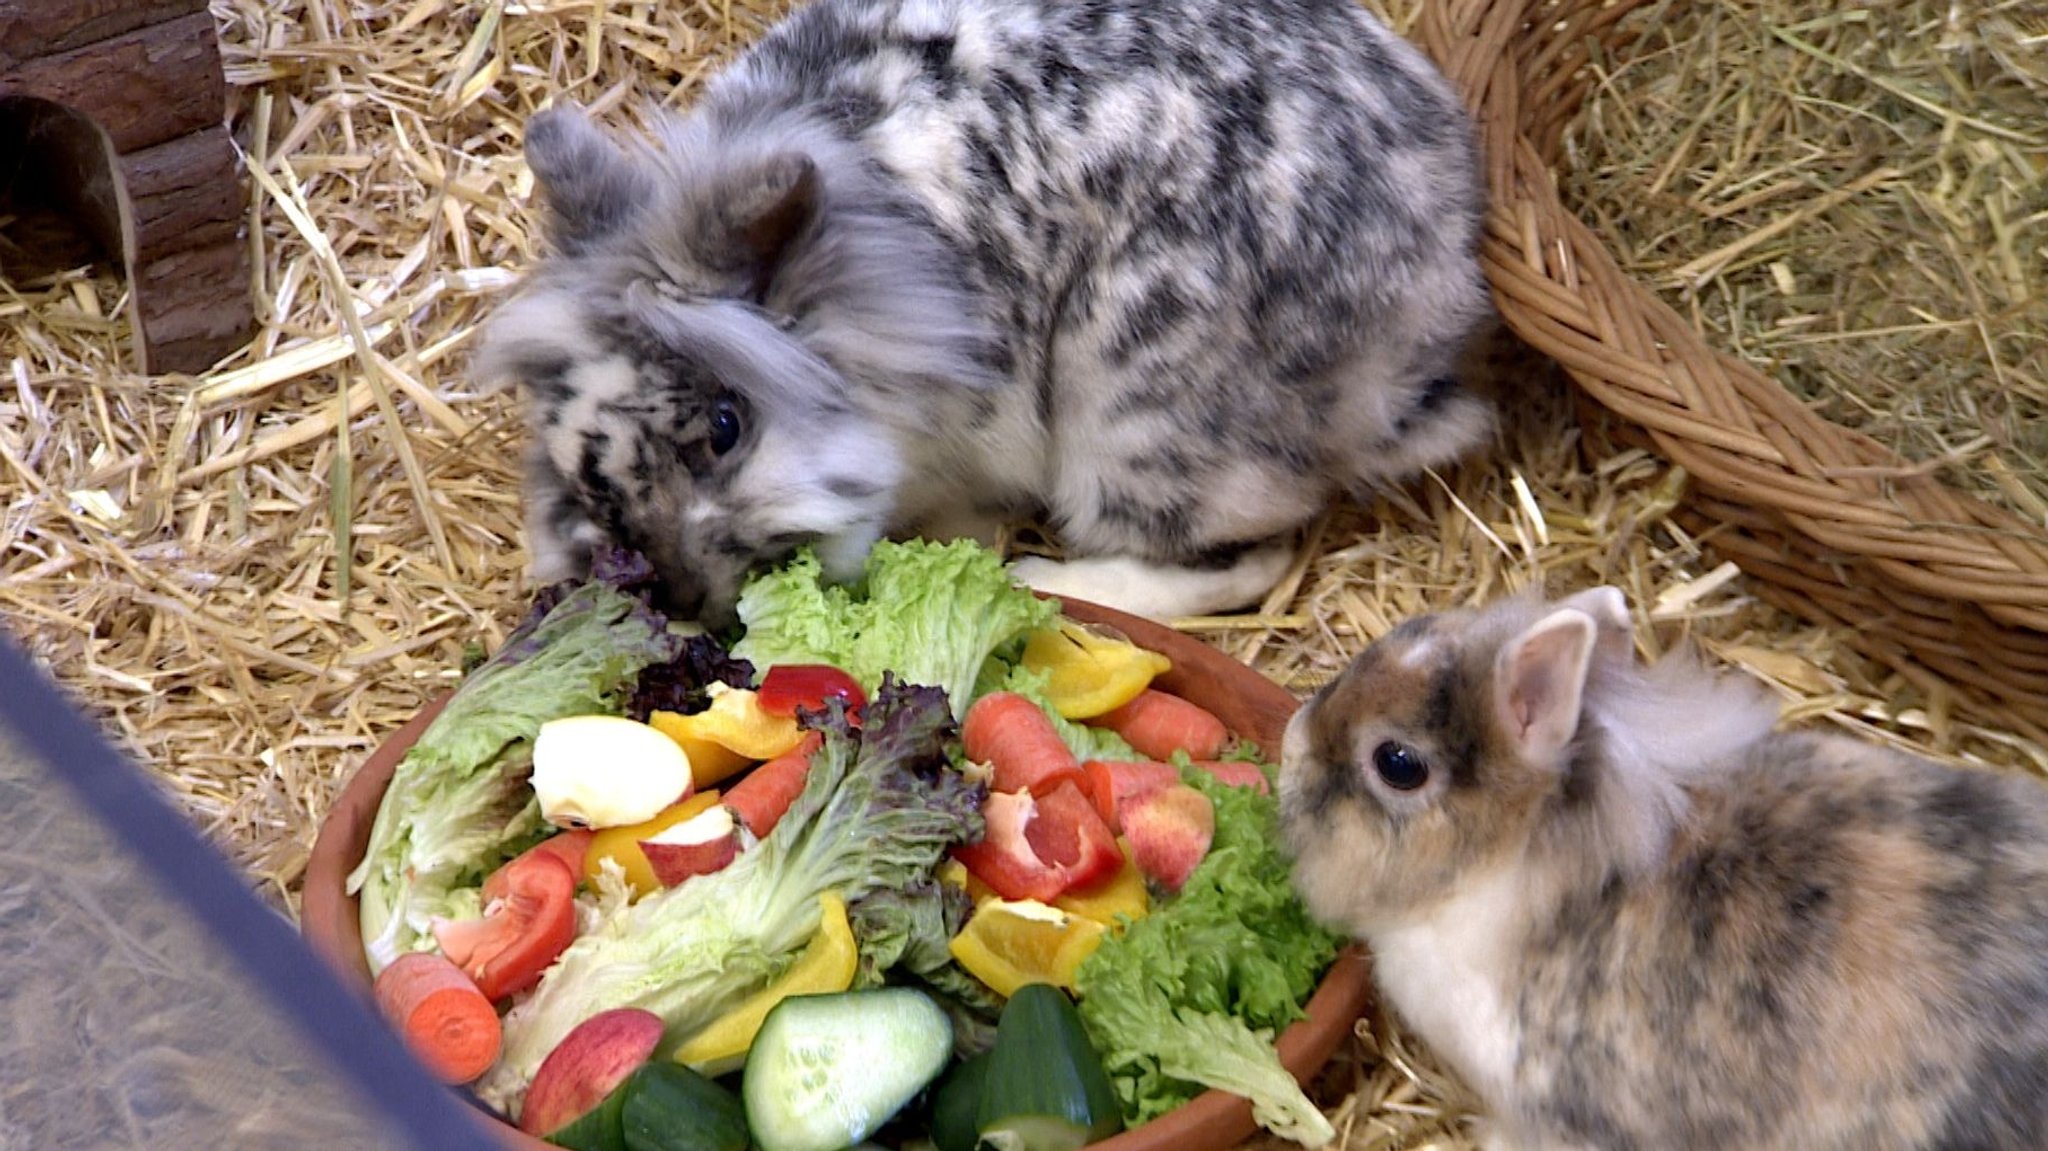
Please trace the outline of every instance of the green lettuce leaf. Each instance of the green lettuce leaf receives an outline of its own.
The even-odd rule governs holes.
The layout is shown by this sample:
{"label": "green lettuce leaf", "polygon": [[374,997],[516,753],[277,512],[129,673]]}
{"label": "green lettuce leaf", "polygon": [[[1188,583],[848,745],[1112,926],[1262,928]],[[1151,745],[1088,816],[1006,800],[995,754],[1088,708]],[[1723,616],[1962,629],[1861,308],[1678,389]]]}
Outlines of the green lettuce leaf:
{"label": "green lettuce leaf", "polygon": [[912,542],[883,541],[872,548],[858,589],[826,584],[815,556],[806,548],[778,569],[752,577],[743,589],[736,610],[746,629],[733,654],[763,671],[779,663],[823,662],[840,667],[872,692],[886,670],[908,683],[933,685],[945,691],[956,718],[963,715],[993,657],[1033,629],[1050,625],[1059,607],[1016,584],[998,554],[969,540]]}
{"label": "green lettuce leaf", "polygon": [[1342,941],[1311,918],[1291,887],[1289,863],[1279,850],[1278,814],[1271,796],[1223,785],[1206,772],[1183,765],[1183,779],[1210,797],[1217,811],[1213,846],[1176,898],[1103,943],[1077,970],[1080,1015],[1117,1089],[1129,1126],[1168,1112],[1211,1086],[1249,1097],[1259,1122],[1277,1134],[1317,1147],[1334,1136],[1326,1121],[1279,1062],[1271,1037],[1304,1014],[1303,1005],[1332,961]]}
{"label": "green lettuce leaf", "polygon": [[746,632],[734,646],[734,654],[764,673],[773,664],[814,662],[835,665],[861,681],[864,690],[872,691],[875,684],[854,666],[854,642],[866,608],[857,606],[850,588],[827,582],[815,553],[806,546],[780,567],[749,577],[735,606]]}

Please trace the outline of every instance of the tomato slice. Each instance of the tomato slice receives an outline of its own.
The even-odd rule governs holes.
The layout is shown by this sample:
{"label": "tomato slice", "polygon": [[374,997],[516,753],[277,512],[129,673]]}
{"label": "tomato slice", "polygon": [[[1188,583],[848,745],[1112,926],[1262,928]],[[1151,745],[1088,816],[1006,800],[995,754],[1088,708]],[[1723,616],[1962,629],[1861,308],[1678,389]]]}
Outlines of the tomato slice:
{"label": "tomato slice", "polygon": [[822,664],[782,664],[771,666],[765,674],[757,691],[757,701],[762,710],[772,715],[793,716],[799,707],[811,710],[823,710],[828,699],[837,698],[845,702],[850,720],[857,724],[859,712],[866,702],[865,694],[858,682],[846,672],[834,666]]}
{"label": "tomato slice", "polygon": [[529,851],[553,854],[569,866],[572,874],[580,875],[584,868],[585,857],[596,835],[593,830],[582,828],[562,830],[537,844]]}
{"label": "tomato slice", "polygon": [[1033,797],[1027,792],[991,792],[984,806],[986,831],[982,840],[954,848],[953,854],[971,874],[1005,899],[1049,902],[1070,890],[1085,890],[1111,879],[1122,867],[1125,859],[1109,827],[1076,785],[1065,780],[1043,797]]}
{"label": "tomato slice", "polygon": [[486,914],[477,920],[436,921],[433,931],[443,953],[474,980],[484,995],[495,1002],[531,988],[575,937],[574,891],[577,879],[560,853],[541,846],[506,863],[486,879],[482,889]]}

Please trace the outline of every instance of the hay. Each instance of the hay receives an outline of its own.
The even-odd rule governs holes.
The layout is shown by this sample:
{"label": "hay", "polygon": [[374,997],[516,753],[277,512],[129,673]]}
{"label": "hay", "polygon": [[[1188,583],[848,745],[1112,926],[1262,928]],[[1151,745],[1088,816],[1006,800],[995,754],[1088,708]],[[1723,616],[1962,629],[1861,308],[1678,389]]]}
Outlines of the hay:
{"label": "hay", "polygon": [[[126,368],[121,284],[84,269],[0,287],[0,601],[10,629],[149,767],[267,896],[289,911],[321,813],[369,748],[453,679],[467,644],[495,645],[522,605],[521,554],[510,398],[477,390],[464,373],[475,330],[535,251],[529,180],[515,147],[525,116],[559,94],[629,118],[642,98],[676,103],[773,17],[780,3],[370,2],[215,0],[238,122],[251,165],[250,218],[259,332],[246,350],[200,378],[140,379]],[[1343,504],[1318,524],[1289,580],[1257,614],[1182,623],[1299,692],[1316,686],[1400,618],[1543,580],[1559,591],[1607,580],[1628,590],[1649,652],[1689,641],[1771,683],[1791,714],[1962,762],[2048,770],[2041,747],[1953,716],[1943,697],[1754,599],[1750,582],[1712,559],[1672,515],[1686,478],[1660,460],[1583,429],[1564,383],[1549,364],[1511,355],[1496,364],[1514,408],[1495,454],[1363,506]],[[1377,1015],[1327,1075],[1323,1093],[1348,1148],[1464,1148],[1465,1095]]]}
{"label": "hay", "polygon": [[1717,0],[1654,6],[1634,18],[1648,35],[1606,70],[1567,142],[1566,199],[1600,223],[1624,269],[1653,286],[1720,344],[1772,374],[1832,422],[1862,431],[1943,478],[2038,525],[2048,525],[2048,117],[2048,16],[2038,4],[2015,0],[1957,5],[1940,0],[1887,0],[1829,13],[1795,0]]}

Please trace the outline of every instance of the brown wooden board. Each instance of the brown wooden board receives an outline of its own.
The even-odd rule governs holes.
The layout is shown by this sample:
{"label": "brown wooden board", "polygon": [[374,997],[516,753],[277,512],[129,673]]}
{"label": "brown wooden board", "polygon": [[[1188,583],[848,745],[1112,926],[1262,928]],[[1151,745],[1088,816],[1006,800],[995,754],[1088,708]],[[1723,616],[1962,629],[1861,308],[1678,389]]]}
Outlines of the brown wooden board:
{"label": "brown wooden board", "polygon": [[0,74],[11,70],[28,59],[64,52],[168,20],[207,11],[207,0],[0,0]]}
{"label": "brown wooden board", "polygon": [[238,161],[227,129],[215,126],[121,157],[119,163],[132,205],[138,258],[146,260],[177,251],[216,244],[234,238],[239,229],[241,194]]}
{"label": "brown wooden board", "polygon": [[236,238],[209,246],[171,253],[136,267],[133,286],[145,341],[148,372],[200,372],[245,341],[253,321],[249,292],[249,274],[246,245]]}
{"label": "brown wooden board", "polygon": [[222,121],[225,110],[225,84],[219,61],[217,34],[211,15],[204,11],[142,28],[58,54],[36,57],[0,74],[0,95],[18,94],[40,97],[75,109],[94,119],[108,134],[116,151],[124,153],[164,142]]}

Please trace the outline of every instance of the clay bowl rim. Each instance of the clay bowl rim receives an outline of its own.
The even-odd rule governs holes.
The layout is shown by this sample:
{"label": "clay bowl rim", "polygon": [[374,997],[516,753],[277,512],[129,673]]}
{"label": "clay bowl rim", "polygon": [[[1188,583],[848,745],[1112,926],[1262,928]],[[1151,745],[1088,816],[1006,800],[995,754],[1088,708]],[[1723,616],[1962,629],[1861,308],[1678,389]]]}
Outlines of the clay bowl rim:
{"label": "clay bowl rim", "polygon": [[[302,888],[301,931],[316,952],[354,984],[367,990],[371,975],[362,950],[356,898],[344,893],[346,877],[362,856],[379,802],[400,759],[446,702],[444,694],[378,746],[346,784],[322,820]],[[1136,643],[1169,656],[1175,666],[1158,681],[1160,687],[1205,704],[1233,731],[1256,742],[1270,759],[1277,756],[1285,727],[1300,701],[1255,670],[1203,642],[1153,622],[1087,602],[1067,599],[1062,608],[1072,618],[1117,629]],[[1308,1082],[1328,1061],[1370,1001],[1369,963],[1360,947],[1342,951],[1306,1004],[1307,1017],[1287,1027],[1276,1044],[1283,1064],[1299,1081]],[[1242,1142],[1258,1129],[1246,1099],[1211,1089],[1173,1111],[1093,1145],[1090,1151],[1223,1151]],[[493,1134],[514,1151],[546,1151],[554,1146],[518,1130],[471,1099]]]}

